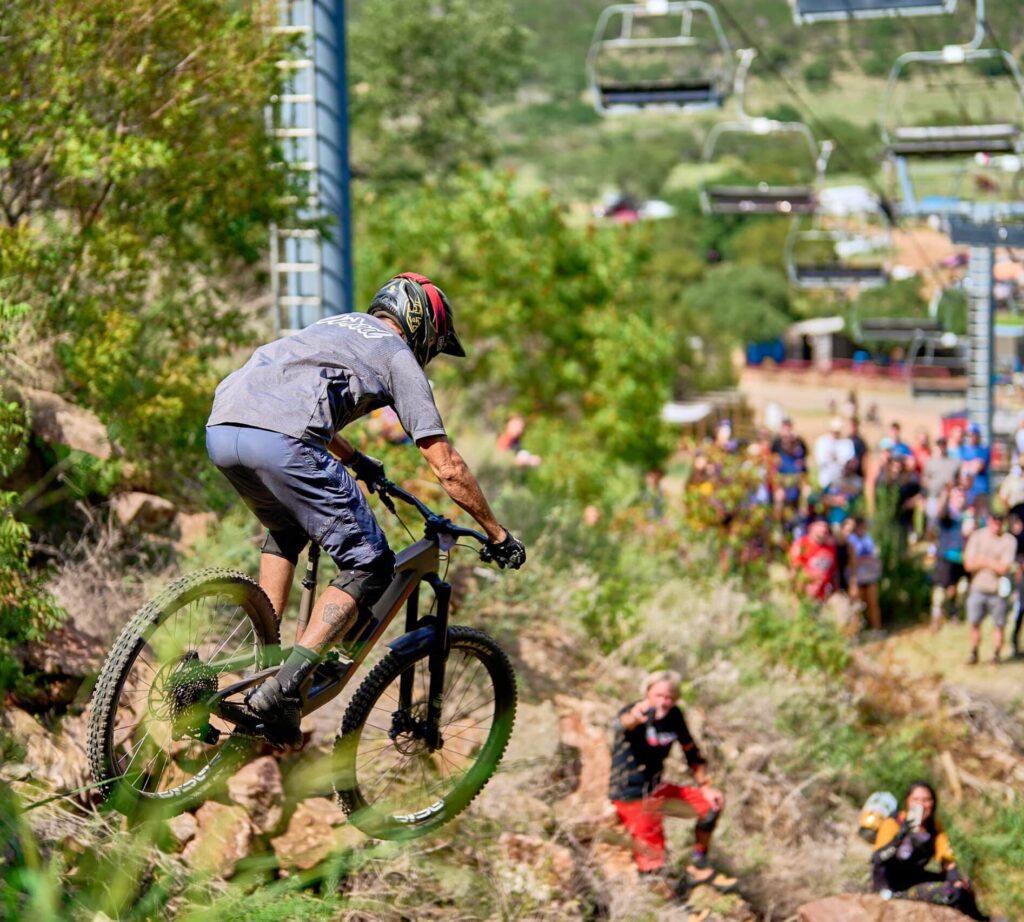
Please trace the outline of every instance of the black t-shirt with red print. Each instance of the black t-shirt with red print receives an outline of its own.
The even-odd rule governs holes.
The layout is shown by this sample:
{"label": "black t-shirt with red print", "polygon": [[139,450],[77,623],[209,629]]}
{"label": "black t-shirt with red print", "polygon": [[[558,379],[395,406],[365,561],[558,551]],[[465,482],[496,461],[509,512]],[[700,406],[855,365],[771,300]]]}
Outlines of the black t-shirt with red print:
{"label": "black t-shirt with red print", "polygon": [[613,723],[614,735],[609,795],[612,800],[625,801],[641,800],[660,784],[663,766],[673,744],[678,740],[690,768],[706,763],[689,731],[682,712],[677,706],[673,706],[662,719],[645,721],[631,730],[624,729],[621,719],[634,705],[627,705],[621,709]]}

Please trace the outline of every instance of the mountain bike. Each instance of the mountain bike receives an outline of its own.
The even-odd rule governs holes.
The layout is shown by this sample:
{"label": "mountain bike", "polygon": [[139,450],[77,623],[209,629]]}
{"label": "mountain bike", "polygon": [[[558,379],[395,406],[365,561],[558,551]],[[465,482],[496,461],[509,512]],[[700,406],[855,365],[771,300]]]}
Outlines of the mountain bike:
{"label": "mountain bike", "polygon": [[[451,586],[440,577],[440,565],[461,538],[480,542],[479,558],[490,563],[486,535],[454,524],[393,483],[381,478],[373,488],[384,505],[396,515],[393,498],[411,505],[424,520],[424,536],[397,555],[394,580],[342,648],[330,651],[301,689],[303,715],[311,713],[338,696],[404,605],[405,629],[357,688],[346,710],[327,766],[336,795],[353,824],[371,836],[390,839],[416,837],[437,828],[463,811],[489,780],[505,750],[513,728],[517,697],[515,673],[505,652],[484,631],[449,624]],[[88,746],[91,771],[106,802],[132,817],[154,811],[169,815],[194,806],[269,744],[261,734],[262,719],[246,706],[244,693],[275,673],[290,651],[279,646],[279,625],[269,598],[255,581],[241,572],[216,567],[180,578],[137,613],[116,640],[102,667],[91,703]],[[299,609],[299,624],[307,624],[316,592],[320,547],[310,544]],[[434,598],[425,615],[420,613],[424,585]]]}

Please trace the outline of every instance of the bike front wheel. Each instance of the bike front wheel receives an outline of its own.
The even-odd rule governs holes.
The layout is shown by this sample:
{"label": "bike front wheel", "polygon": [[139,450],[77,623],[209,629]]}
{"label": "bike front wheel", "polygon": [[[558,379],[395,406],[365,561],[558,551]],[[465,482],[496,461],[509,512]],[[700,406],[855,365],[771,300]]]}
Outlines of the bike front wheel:
{"label": "bike front wheel", "polygon": [[193,806],[253,754],[256,742],[210,711],[205,705],[219,690],[264,668],[268,649],[279,642],[278,624],[272,605],[260,586],[244,574],[224,569],[208,569],[178,580],[137,614],[118,637],[100,672],[91,704],[88,745],[91,770],[104,798],[121,812],[134,815],[157,807],[169,815]]}
{"label": "bike front wheel", "polygon": [[450,651],[446,666],[439,729],[442,746],[430,748],[426,723],[430,675],[428,650],[411,659],[391,652],[377,664],[357,690],[346,711],[335,747],[335,787],[338,798],[353,824],[367,834],[382,839],[409,839],[436,829],[462,812],[483,788],[496,769],[511,736],[516,707],[515,674],[506,654],[489,635],[474,629],[453,626],[449,631]]}

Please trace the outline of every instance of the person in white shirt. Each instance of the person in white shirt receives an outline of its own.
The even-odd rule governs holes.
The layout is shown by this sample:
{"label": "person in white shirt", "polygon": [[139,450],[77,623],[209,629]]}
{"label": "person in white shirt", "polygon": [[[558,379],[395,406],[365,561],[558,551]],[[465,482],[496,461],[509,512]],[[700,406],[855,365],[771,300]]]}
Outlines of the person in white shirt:
{"label": "person in white shirt", "polygon": [[830,431],[822,435],[815,441],[814,452],[815,462],[817,467],[819,484],[822,490],[827,489],[829,485],[840,477],[847,462],[855,458],[855,448],[852,440],[841,436],[843,424],[841,419],[837,417],[830,420]]}

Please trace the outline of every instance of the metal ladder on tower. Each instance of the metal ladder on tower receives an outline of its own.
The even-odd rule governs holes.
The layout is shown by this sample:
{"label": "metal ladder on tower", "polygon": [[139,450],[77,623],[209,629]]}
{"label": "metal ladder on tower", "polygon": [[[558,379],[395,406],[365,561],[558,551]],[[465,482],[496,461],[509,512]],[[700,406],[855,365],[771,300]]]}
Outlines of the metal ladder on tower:
{"label": "metal ladder on tower", "polygon": [[[287,72],[285,91],[271,99],[272,134],[282,146],[287,164],[293,173],[308,176],[304,198],[298,212],[299,218],[319,218],[320,205],[314,19],[314,0],[281,0],[281,21],[271,29],[274,33],[299,37],[302,44],[301,56],[279,60],[276,65]],[[278,335],[286,335],[324,317],[323,284],[323,259],[321,235],[316,229],[271,225],[270,263],[275,323]]]}

